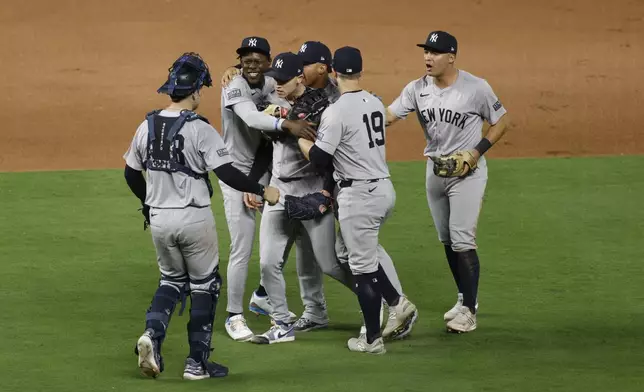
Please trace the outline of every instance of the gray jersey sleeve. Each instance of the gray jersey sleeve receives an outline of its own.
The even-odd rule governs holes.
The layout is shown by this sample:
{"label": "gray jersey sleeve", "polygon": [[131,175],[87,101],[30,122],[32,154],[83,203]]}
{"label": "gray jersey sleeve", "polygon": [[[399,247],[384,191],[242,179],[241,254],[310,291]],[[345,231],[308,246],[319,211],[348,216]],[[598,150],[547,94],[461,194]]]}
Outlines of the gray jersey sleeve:
{"label": "gray jersey sleeve", "polygon": [[317,138],[315,145],[322,150],[331,155],[334,154],[342,138],[342,123],[335,117],[337,117],[334,113],[334,106],[331,106],[323,112],[317,134]]}
{"label": "gray jersey sleeve", "polygon": [[138,128],[128,150],[123,156],[128,166],[136,170],[140,171],[144,170],[144,161],[146,157],[147,135],[148,131],[147,120],[145,120]]}
{"label": "gray jersey sleeve", "polygon": [[280,130],[284,120],[276,118],[268,114],[258,111],[256,105],[251,101],[243,101],[233,105],[233,110],[242,120],[249,127],[254,129],[267,131]]}
{"label": "gray jersey sleeve", "polygon": [[487,81],[482,80],[477,91],[477,101],[482,118],[492,125],[496,124],[503,115],[506,114],[506,109],[501,103],[491,87]]}
{"label": "gray jersey sleeve", "polygon": [[239,76],[235,76],[230,82],[227,86],[223,88],[223,106],[229,108],[238,103],[248,101],[252,103],[252,93],[248,85],[243,77]]}
{"label": "gray jersey sleeve", "polygon": [[223,140],[217,131],[207,123],[200,121],[194,125],[197,127],[197,148],[199,155],[201,155],[204,161],[206,171],[210,171],[222,165],[233,162],[226,147]]}
{"label": "gray jersey sleeve", "polygon": [[388,110],[394,115],[399,118],[405,118],[408,114],[417,110],[417,103],[415,97],[415,93],[414,88],[416,81],[413,81],[408,84],[405,87],[398,98],[388,107]]}

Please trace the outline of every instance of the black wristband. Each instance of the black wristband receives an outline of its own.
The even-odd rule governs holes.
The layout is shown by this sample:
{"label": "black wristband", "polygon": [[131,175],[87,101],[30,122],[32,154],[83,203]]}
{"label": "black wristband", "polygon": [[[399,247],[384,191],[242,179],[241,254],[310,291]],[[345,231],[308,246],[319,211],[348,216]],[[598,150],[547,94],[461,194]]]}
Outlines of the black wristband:
{"label": "black wristband", "polygon": [[482,138],[481,140],[474,149],[478,151],[481,156],[490,148],[492,147],[492,143],[486,138]]}
{"label": "black wristband", "polygon": [[261,184],[259,184],[260,190],[261,193],[257,195],[263,197],[265,193],[265,186]]}

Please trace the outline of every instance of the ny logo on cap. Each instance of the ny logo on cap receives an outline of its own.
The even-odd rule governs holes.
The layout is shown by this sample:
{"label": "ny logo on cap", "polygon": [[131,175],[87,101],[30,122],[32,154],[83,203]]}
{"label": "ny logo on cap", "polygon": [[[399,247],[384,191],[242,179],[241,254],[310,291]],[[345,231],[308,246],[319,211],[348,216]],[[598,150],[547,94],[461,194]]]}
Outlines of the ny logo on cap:
{"label": "ny logo on cap", "polygon": [[282,59],[278,59],[275,64],[275,68],[277,68],[281,69],[283,65],[283,61]]}
{"label": "ny logo on cap", "polygon": [[300,47],[300,52],[303,53],[305,52],[307,48],[307,44],[302,44],[301,49]]}
{"label": "ny logo on cap", "polygon": [[257,45],[257,39],[255,38],[251,38],[250,40],[249,38],[248,44],[249,46],[254,47]]}
{"label": "ny logo on cap", "polygon": [[435,42],[433,43],[437,42],[438,36],[438,35],[439,34],[435,33],[430,36],[430,42]]}

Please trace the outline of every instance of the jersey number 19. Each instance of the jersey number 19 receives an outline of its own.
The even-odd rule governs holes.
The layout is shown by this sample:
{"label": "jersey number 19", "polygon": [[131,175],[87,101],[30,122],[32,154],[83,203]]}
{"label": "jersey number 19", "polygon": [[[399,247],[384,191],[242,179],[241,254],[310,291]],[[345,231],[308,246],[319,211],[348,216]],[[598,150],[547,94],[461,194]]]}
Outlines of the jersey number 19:
{"label": "jersey number 19", "polygon": [[[363,121],[366,127],[369,139],[369,148],[373,148],[377,145],[378,146],[383,146],[385,143],[384,126],[383,128],[384,120],[382,112],[376,111],[378,112],[373,112],[369,115],[365,114],[363,116]],[[380,138],[376,135],[375,140],[372,134],[372,132],[380,135]]]}

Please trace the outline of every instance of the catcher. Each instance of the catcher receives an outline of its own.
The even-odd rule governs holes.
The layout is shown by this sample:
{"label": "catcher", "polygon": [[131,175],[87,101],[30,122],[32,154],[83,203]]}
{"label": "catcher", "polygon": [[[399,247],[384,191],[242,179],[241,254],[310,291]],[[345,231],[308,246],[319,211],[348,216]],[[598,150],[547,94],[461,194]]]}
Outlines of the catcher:
{"label": "catcher", "polygon": [[[290,195],[294,197],[282,197],[277,205],[264,207],[260,225],[260,263],[261,277],[273,309],[272,316],[275,324],[263,334],[254,337],[250,340],[259,345],[295,341],[294,326],[289,314],[282,271],[292,245],[296,239],[307,237],[315,261],[323,272],[351,289],[353,280],[349,272],[341,267],[337,261],[334,245],[335,241],[335,220],[333,214],[328,214],[332,202],[328,191],[319,191],[330,185],[325,183],[325,176],[317,173],[301,152],[295,138],[285,132],[264,132],[273,142],[273,152],[265,167],[272,161],[271,184],[280,190],[282,195]],[[314,124],[318,122],[321,114],[328,105],[328,99],[323,91],[308,88],[302,85],[303,60],[296,54],[287,52],[277,55],[273,61],[270,75],[277,81],[276,93],[289,107],[285,108],[269,105],[263,111],[278,117],[296,118],[308,121]],[[323,207],[313,204],[316,211],[292,209],[294,205],[302,206],[302,200],[323,200]],[[244,200],[249,209],[261,206],[246,194]],[[261,162],[257,157],[250,175],[255,175]]]}

